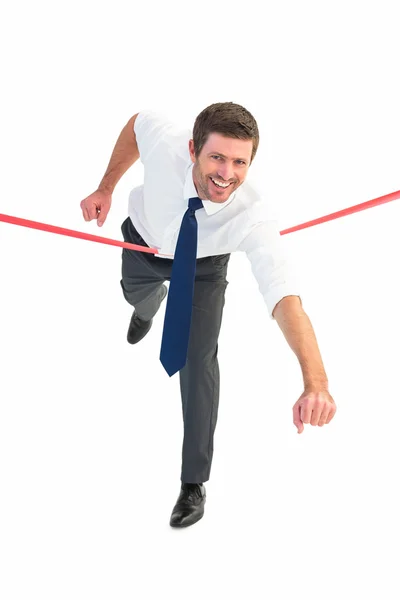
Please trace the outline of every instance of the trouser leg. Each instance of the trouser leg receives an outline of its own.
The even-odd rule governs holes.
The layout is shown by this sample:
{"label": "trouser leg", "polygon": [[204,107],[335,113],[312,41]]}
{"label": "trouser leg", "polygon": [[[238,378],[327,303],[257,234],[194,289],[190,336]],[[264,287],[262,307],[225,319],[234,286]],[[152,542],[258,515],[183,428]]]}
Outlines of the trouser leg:
{"label": "trouser leg", "polygon": [[209,479],[213,454],[213,443],[218,411],[220,384],[220,377],[218,361],[218,339],[221,325],[227,282],[225,276],[229,255],[223,269],[219,268],[210,276],[196,276],[191,327],[187,363],[180,373],[180,381],[184,427],[181,480],[188,483],[202,483]]}
{"label": "trouser leg", "polygon": [[[121,285],[124,297],[135,309],[136,313],[142,320],[147,321],[154,317],[167,293],[166,285],[163,285],[165,278],[163,277],[159,267],[164,266],[153,262],[163,260],[154,258],[146,254],[124,248],[122,254],[122,274]],[[130,220],[126,220],[122,226],[122,231],[124,236],[124,240],[136,244],[144,245],[145,243],[131,224]]]}

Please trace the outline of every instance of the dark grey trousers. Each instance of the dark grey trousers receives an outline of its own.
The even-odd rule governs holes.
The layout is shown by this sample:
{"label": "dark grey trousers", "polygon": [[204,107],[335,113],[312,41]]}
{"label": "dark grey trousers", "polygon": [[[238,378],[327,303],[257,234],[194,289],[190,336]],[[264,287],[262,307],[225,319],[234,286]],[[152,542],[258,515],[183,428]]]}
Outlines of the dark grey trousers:
{"label": "dark grey trousers", "polygon": [[[221,324],[227,284],[226,276],[230,254],[220,255],[197,259],[192,318],[187,362],[184,368],[179,372],[184,426],[181,478],[182,482],[191,483],[201,483],[209,480],[213,451],[213,440],[217,419],[220,381],[217,355],[218,349],[218,340]],[[122,276],[121,285],[125,299],[134,307],[139,317],[149,321],[156,313],[166,293],[165,280],[170,281],[173,259],[156,258],[152,254],[123,249],[122,256]],[[125,241],[146,246],[146,243],[133,226],[129,217],[122,225],[122,232]]]}

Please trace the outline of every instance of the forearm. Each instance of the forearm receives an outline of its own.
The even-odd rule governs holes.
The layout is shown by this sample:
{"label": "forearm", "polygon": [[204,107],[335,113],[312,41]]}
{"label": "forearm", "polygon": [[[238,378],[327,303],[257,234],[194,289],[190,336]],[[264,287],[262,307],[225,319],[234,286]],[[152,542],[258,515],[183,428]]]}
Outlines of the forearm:
{"label": "forearm", "polygon": [[321,388],[328,389],[328,381],[319,349],[316,337],[310,320],[304,311],[297,296],[289,296],[282,299],[277,305],[274,310],[273,315],[284,335],[289,345],[297,357],[299,361],[303,376],[305,389]]}
{"label": "forearm", "polygon": [[98,188],[99,190],[108,192],[112,194],[117,183],[125,173],[136,161],[139,157],[139,152],[134,131],[134,123],[137,115],[134,115],[128,122],[123,129],[120,134],[114,148],[106,171],[102,179]]}

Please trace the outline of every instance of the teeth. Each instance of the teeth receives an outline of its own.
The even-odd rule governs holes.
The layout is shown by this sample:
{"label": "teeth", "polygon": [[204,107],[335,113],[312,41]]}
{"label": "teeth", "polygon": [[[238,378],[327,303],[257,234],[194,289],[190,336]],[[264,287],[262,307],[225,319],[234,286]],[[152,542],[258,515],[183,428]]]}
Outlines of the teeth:
{"label": "teeth", "polygon": [[229,186],[230,185],[229,183],[225,184],[223,184],[217,181],[212,178],[211,178],[214,183],[218,186],[222,188],[225,188]]}

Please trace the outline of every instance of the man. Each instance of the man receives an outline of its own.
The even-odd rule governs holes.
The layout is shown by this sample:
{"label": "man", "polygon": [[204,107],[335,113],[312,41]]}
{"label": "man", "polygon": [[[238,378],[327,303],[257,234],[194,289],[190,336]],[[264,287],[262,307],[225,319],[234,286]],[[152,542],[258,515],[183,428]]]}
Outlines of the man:
{"label": "man", "polygon": [[300,434],[304,423],[321,426],[330,422],[337,409],[328,389],[328,382],[312,325],[303,309],[298,292],[288,276],[288,268],[281,249],[281,239],[277,223],[270,216],[262,197],[245,178],[256,154],[259,142],[259,131],[254,117],[242,106],[230,102],[213,104],[202,111],[195,121],[193,132],[178,129],[158,114],[146,111],[133,115],[119,136],[105,174],[97,190],[81,202],[84,220],[96,219],[101,227],[110,209],[112,194],[119,179],[140,158],[144,166],[144,183],[130,192],[129,215],[121,227],[125,241],[158,249],[158,255],[124,249],[122,255],[122,290],[125,298],[134,308],[127,335],[128,342],[135,345],[149,332],[154,317],[167,293],[165,281],[170,281],[160,358],[169,375],[179,371],[184,425],[180,494],[171,516],[170,525],[176,527],[190,526],[203,516],[206,497],[204,483],[209,480],[219,399],[218,337],[222,319],[228,262],[232,251],[246,252],[270,314],[278,323],[301,366],[305,389],[293,408],[293,420]]}

